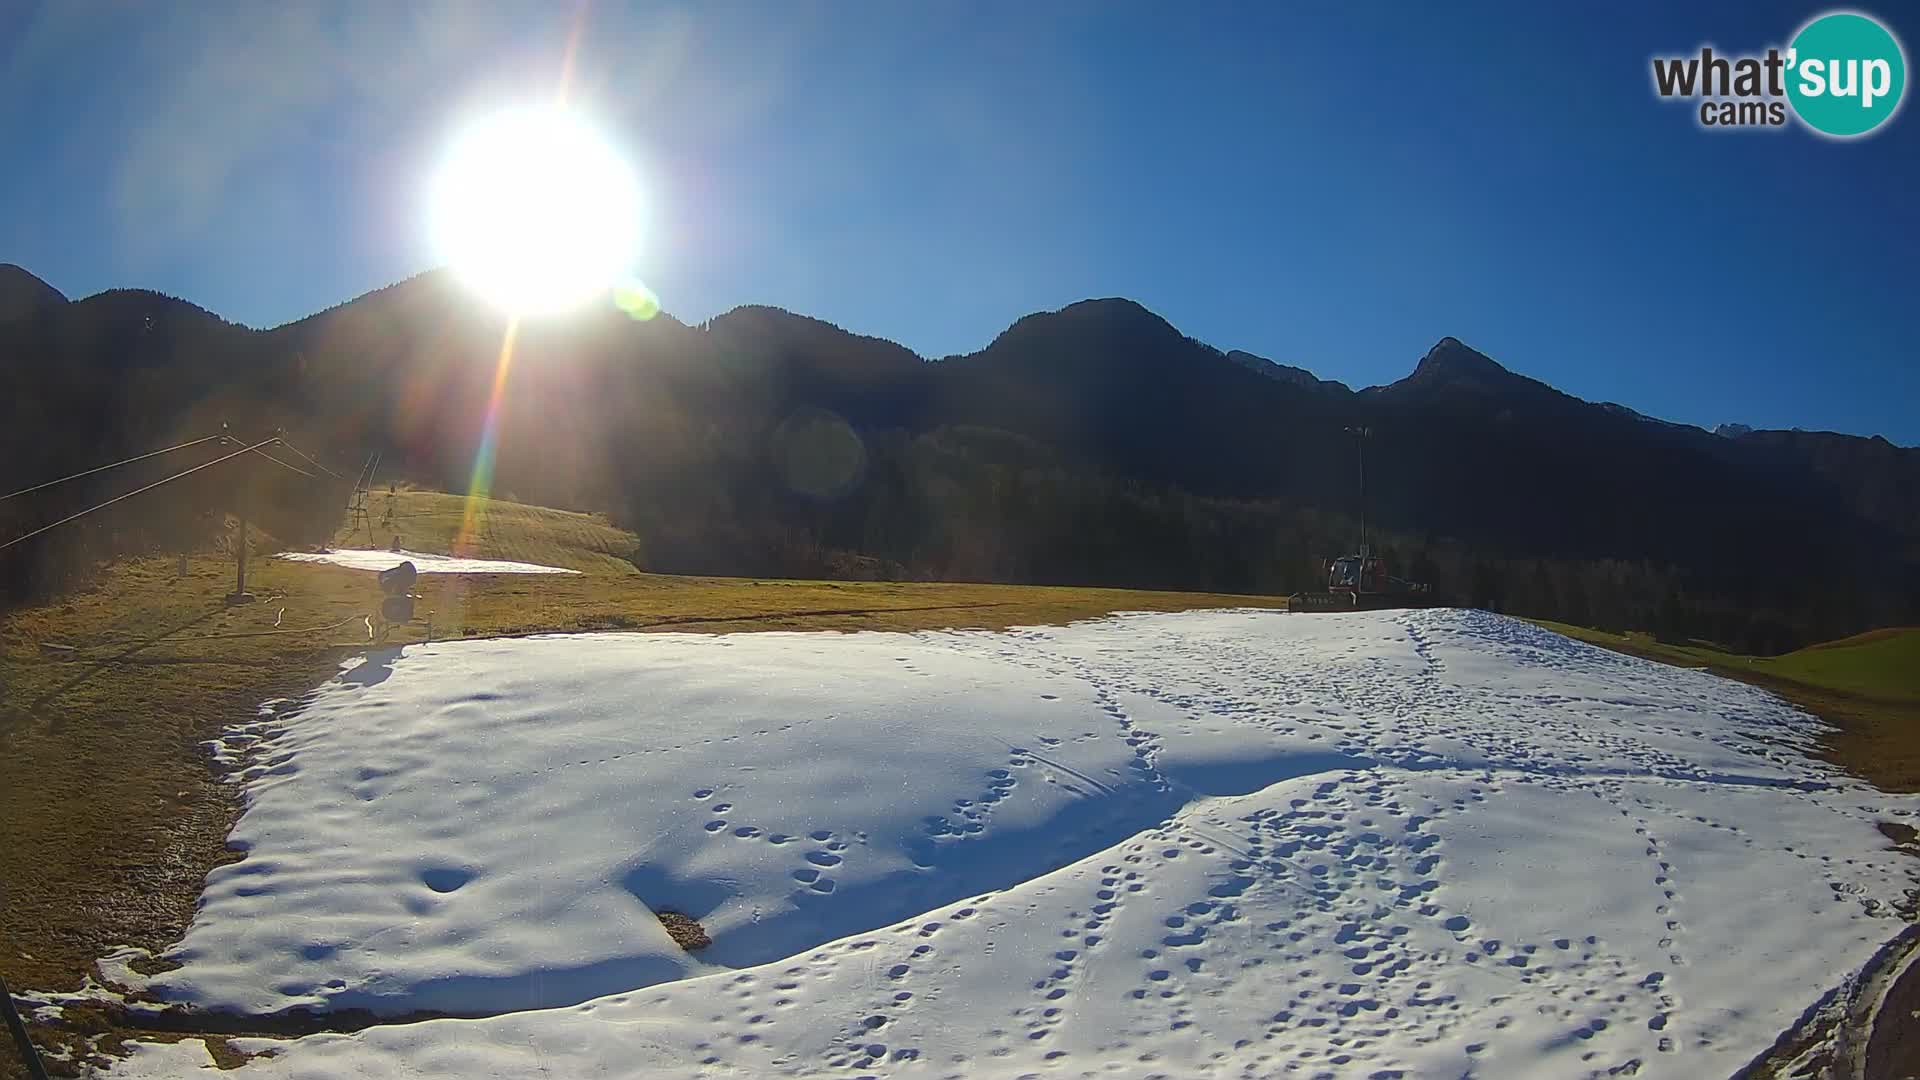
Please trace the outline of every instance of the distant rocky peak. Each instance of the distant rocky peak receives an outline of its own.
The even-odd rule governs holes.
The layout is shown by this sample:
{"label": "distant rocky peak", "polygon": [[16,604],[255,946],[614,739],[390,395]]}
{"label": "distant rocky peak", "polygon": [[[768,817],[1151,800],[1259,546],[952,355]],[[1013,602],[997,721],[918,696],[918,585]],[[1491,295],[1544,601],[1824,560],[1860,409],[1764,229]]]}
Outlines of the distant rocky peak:
{"label": "distant rocky peak", "polygon": [[1447,336],[1440,339],[1422,358],[1412,374],[1416,378],[1464,378],[1480,380],[1512,377],[1512,373],[1495,361],[1452,336]]}

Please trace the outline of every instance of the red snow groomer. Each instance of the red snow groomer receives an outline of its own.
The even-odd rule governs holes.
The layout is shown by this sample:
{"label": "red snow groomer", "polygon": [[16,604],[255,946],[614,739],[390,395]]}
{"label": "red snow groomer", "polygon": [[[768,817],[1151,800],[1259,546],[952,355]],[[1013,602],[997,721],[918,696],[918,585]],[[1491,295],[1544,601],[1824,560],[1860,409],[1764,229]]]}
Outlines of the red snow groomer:
{"label": "red snow groomer", "polygon": [[1288,599],[1291,611],[1338,611],[1430,606],[1433,602],[1430,585],[1408,581],[1388,574],[1384,558],[1371,554],[1364,545],[1360,553],[1329,560],[1327,564],[1327,583],[1325,591],[1296,593]]}

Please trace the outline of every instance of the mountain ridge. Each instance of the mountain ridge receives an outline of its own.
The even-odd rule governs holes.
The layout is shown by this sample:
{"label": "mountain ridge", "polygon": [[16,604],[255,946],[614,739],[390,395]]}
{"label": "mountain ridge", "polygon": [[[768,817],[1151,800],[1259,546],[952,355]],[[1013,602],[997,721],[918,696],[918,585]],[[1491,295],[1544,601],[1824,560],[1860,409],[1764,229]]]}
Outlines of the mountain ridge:
{"label": "mountain ridge", "polygon": [[[1354,388],[1341,381],[1324,378],[1308,367],[1276,361],[1248,350],[1207,347],[1240,366],[1293,385],[1352,395],[1387,390],[1407,384],[1458,381],[1484,386],[1512,379],[1522,380],[1585,404],[1621,408],[1647,421],[1738,437],[1753,433],[1810,431],[1804,428],[1757,428],[1742,424],[1721,424],[1715,430],[1657,417],[1618,403],[1585,400],[1505,366],[1452,334],[1442,335],[1414,364],[1408,375],[1390,383]],[[1202,344],[1142,303],[1127,297],[1088,297],[1054,309],[1033,311],[1016,319],[974,352],[934,358],[884,336],[868,334],[777,305],[751,302],[739,304],[697,325],[709,326],[742,316],[784,316],[867,342],[882,344],[929,364],[981,354],[1013,330],[1048,317],[1119,313],[1157,332]],[[4,321],[5,297],[22,282],[35,286],[61,304],[84,303],[102,296],[136,294],[187,307],[229,326],[269,336],[377,297],[395,297],[430,286],[459,296],[463,291],[449,269],[438,267],[362,293],[332,306],[273,327],[256,328],[233,322],[191,301],[152,290],[113,288],[73,301],[18,264],[0,263],[0,321]],[[1881,441],[1900,449],[1911,449],[1874,432],[1866,434],[1819,429],[1816,434]],[[654,317],[680,322],[670,313],[663,311]],[[467,298],[474,309],[482,307],[478,298]],[[547,321],[562,321],[570,316],[547,316]],[[1276,371],[1262,370],[1263,363]]]}
{"label": "mountain ridge", "polygon": [[[1353,426],[1368,426],[1366,510],[1375,541],[1467,601],[1579,622],[1596,608],[1640,611],[1700,636],[1742,634],[1745,645],[1804,643],[1920,616],[1920,451],[1861,436],[1779,431],[1719,435],[1573,396],[1516,371],[1450,335],[1438,339],[1397,382],[1355,390],[1299,367],[1205,344],[1132,299],[1094,298],[1021,317],[977,351],[938,359],[783,308],[746,304],[692,326],[663,313],[639,320],[608,306],[520,323],[509,365],[501,349],[509,319],[433,271],[267,331],[237,326],[175,297],[119,289],[0,324],[0,367],[17,390],[0,403],[0,452],[30,479],[201,434],[227,420],[288,435],[347,474],[379,451],[387,474],[448,490],[466,490],[483,451],[493,487],[545,505],[605,512],[648,539],[643,566],[697,573],[818,575],[853,562],[822,560],[829,550],[932,578],[1284,593],[1311,583],[1315,561],[1348,544],[1359,503]],[[1813,579],[1786,589],[1780,578],[1864,552],[1887,562],[1887,574],[1834,589]]]}

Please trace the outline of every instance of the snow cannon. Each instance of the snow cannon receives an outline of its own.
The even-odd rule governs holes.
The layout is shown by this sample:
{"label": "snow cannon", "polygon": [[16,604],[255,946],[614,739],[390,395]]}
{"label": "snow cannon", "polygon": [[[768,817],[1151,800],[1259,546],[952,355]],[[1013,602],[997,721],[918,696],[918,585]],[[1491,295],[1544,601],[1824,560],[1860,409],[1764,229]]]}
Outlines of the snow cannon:
{"label": "snow cannon", "polygon": [[383,626],[381,637],[394,626],[405,624],[413,620],[416,598],[410,592],[418,577],[418,570],[410,559],[377,574],[378,583],[384,595],[379,609]]}
{"label": "snow cannon", "polygon": [[418,578],[418,572],[413,562],[404,561],[396,566],[378,573],[378,583],[383,593],[390,597],[408,593]]}

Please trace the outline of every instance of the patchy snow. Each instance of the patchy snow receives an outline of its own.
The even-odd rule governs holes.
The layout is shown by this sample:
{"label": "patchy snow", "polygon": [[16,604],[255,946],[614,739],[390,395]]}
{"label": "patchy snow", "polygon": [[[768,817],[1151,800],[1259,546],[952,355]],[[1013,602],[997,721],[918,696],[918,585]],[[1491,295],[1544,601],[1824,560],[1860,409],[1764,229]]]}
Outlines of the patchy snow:
{"label": "patchy snow", "polygon": [[[213,872],[192,928],[151,990],[209,1008],[265,1012],[294,1007],[486,1015],[236,1046],[279,1051],[246,1067],[262,1076],[509,1076],[806,1075],[857,1067],[894,1075],[1426,1076],[1727,1075],[1748,1061],[1903,926],[1890,907],[1913,883],[1909,857],[1890,851],[1874,822],[1912,814],[1920,800],[1880,794],[1805,756],[1818,723],[1751,687],[1602,651],[1500,616],[1455,610],[1307,616],[1231,611],[1118,617],[1061,628],[906,634],[597,635],[415,645],[374,652],[307,697],[237,732],[249,805],[233,836],[248,857]],[[671,944],[649,907],[697,915],[715,944],[689,956]],[[174,1076],[187,1049],[142,1050],[118,1072]]]}
{"label": "patchy snow", "polygon": [[382,571],[398,566],[402,561],[412,561],[420,574],[470,574],[493,573],[516,574],[578,574],[578,570],[521,562],[466,558],[419,552],[360,549],[334,549],[326,552],[285,552],[277,554],[276,558],[293,561],[329,563],[355,569]]}

